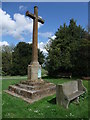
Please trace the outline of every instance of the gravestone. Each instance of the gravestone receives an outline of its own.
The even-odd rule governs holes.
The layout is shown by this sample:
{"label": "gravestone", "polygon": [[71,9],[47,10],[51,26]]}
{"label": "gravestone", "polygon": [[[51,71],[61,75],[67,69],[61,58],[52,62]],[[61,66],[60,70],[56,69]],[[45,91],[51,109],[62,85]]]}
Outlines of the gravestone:
{"label": "gravestone", "polygon": [[34,14],[33,14],[28,11],[26,12],[26,16],[27,16],[33,19],[33,37],[32,52],[32,60],[30,64],[29,66],[28,64],[28,80],[24,81],[22,81],[18,84],[12,85],[9,86],[8,90],[6,90],[4,91],[11,95],[22,98],[24,100],[30,103],[32,103],[38,100],[47,96],[52,95],[56,92],[56,85],[52,84],[54,83],[45,82],[45,81],[41,79],[41,65],[39,65],[38,58],[38,22],[42,23],[43,25],[44,21],[44,20],[39,17],[38,16],[38,8],[36,5],[34,8]]}

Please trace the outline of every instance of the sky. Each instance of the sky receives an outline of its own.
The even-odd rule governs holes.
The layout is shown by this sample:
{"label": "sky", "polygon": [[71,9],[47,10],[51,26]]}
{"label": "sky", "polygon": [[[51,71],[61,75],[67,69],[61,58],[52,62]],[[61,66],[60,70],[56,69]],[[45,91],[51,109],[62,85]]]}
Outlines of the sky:
{"label": "sky", "polygon": [[[79,25],[83,26],[81,27],[86,29],[88,25],[88,2],[36,2],[38,3],[34,2],[3,2],[2,5],[2,9],[0,9],[0,19],[2,19],[2,24],[0,21],[0,27],[2,27],[2,41],[0,42],[0,46],[3,45],[16,45],[20,42],[24,42],[31,43],[32,41],[33,21],[32,19],[25,16],[26,11],[29,10],[29,12],[34,13],[34,6],[38,6],[38,16],[39,16],[45,20],[45,22],[43,25],[39,23],[38,24],[38,46],[45,54],[46,50],[44,49],[44,45],[48,44],[49,38],[55,38],[55,34],[59,27],[65,23],[68,25],[69,25],[70,19],[75,18],[73,19],[77,21],[77,25]],[[1,33],[0,35],[1,37]]]}

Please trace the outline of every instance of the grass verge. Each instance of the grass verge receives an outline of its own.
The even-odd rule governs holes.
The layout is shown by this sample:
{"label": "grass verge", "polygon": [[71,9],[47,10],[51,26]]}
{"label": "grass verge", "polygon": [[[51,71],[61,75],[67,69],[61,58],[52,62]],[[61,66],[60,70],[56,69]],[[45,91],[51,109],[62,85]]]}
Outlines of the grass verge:
{"label": "grass verge", "polygon": [[[61,106],[57,106],[55,100],[56,95],[54,95],[44,98],[43,99],[36,102],[32,104],[27,103],[21,99],[19,98],[14,97],[10,95],[9,95],[3,91],[2,94],[2,117],[5,118],[88,118],[88,90],[87,93],[81,96],[80,97],[80,103],[81,104],[77,105],[72,102],[70,103],[69,108],[70,109],[65,109]],[[4,90],[8,89],[8,87],[9,85],[19,83],[21,80],[21,78],[17,76],[18,77],[14,77],[17,79],[9,79],[9,77],[6,78],[2,80],[2,89]],[[52,79],[48,78],[43,80],[48,81],[53,83],[58,84],[69,81],[71,79]],[[84,86],[88,89],[88,81],[83,81]],[[26,80],[26,77],[23,77],[23,80]]]}

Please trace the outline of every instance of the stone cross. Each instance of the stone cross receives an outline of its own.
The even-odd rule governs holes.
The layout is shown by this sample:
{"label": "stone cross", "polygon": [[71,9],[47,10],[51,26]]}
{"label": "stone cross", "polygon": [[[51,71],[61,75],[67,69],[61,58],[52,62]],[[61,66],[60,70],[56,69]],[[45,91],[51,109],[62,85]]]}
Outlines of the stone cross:
{"label": "stone cross", "polygon": [[27,16],[33,19],[33,41],[32,54],[32,62],[38,62],[38,22],[42,23],[43,24],[44,24],[44,20],[39,17],[38,16],[38,8],[36,5],[34,8],[34,14],[33,14],[28,11],[26,12],[26,16]]}
{"label": "stone cross", "polygon": [[33,14],[28,11],[26,12],[26,16],[27,16],[33,19],[33,37],[32,52],[32,60],[30,65],[28,65],[28,80],[33,81],[37,81],[40,75],[39,76],[39,71],[41,71],[41,65],[39,65],[38,58],[38,22],[42,23],[43,24],[44,24],[44,20],[39,17],[38,14],[38,8],[36,5],[34,8],[34,14]]}

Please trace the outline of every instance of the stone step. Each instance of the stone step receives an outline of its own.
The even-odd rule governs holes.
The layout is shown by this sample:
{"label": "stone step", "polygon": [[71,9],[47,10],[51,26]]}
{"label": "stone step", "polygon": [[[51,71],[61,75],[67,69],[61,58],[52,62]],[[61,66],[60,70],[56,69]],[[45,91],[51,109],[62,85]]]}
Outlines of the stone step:
{"label": "stone step", "polygon": [[52,87],[52,85],[47,88],[38,90],[28,90],[24,88],[20,88],[19,86],[11,85],[10,85],[8,90],[12,92],[25,97],[26,98],[34,99],[37,98],[42,97],[47,95],[47,97],[50,93],[51,94],[55,93],[56,86],[54,84]]}
{"label": "stone step", "polygon": [[36,90],[45,89],[49,86],[53,86],[53,84],[51,83],[46,83],[42,85],[33,85],[35,86],[24,84],[17,84],[15,85],[21,88],[23,88],[29,90]]}
{"label": "stone step", "polygon": [[[44,85],[46,82],[44,81],[39,81],[35,82],[37,81],[33,82],[28,80],[26,81],[20,81],[21,84],[30,85],[30,86],[34,86],[37,85],[35,86]],[[49,82],[47,82],[47,83],[48,83]]]}
{"label": "stone step", "polygon": [[28,97],[32,98],[34,92],[35,93],[34,89],[33,91],[32,91],[22,88],[19,87],[14,85],[10,85],[8,89],[10,91],[19,95],[23,96],[27,98],[30,98]]}

